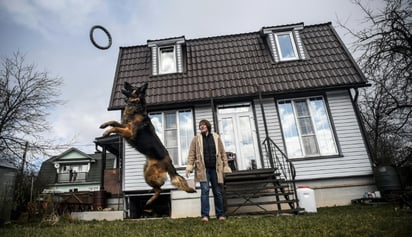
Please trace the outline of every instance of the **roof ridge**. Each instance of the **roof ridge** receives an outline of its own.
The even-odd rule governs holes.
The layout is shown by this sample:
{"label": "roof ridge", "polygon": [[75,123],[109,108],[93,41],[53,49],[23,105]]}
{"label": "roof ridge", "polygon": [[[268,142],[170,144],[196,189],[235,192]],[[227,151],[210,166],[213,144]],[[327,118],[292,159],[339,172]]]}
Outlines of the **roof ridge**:
{"label": "roof ridge", "polygon": [[[185,39],[186,42],[188,42],[206,40],[221,38],[225,38],[230,37],[247,35],[260,34],[261,29],[264,28],[276,27],[289,26],[299,24],[303,24],[303,22],[299,22],[297,23],[280,25],[276,25],[267,27],[265,26],[261,28],[257,31],[246,32],[240,33],[236,33],[221,35],[210,36]],[[304,28],[311,27],[318,27],[324,25],[331,25],[331,24],[330,20],[329,22],[322,23],[310,25],[304,25]],[[137,45],[120,47],[121,49],[136,48],[143,47],[147,47],[147,43],[145,44]],[[181,37],[182,36],[178,36],[174,37],[169,37],[161,39],[151,40],[147,40],[150,41],[154,41],[170,39]]]}

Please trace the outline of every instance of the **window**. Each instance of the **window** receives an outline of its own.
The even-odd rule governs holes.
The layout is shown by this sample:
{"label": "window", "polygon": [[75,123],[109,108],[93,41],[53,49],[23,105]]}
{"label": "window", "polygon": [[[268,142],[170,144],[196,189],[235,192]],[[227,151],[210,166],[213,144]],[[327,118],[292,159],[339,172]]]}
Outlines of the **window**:
{"label": "window", "polygon": [[173,73],[177,72],[176,62],[176,58],[175,47],[171,46],[173,47],[167,47],[159,48],[159,74],[162,74]]}
{"label": "window", "polygon": [[191,110],[181,110],[177,111],[170,111],[158,113],[151,113],[149,115],[154,126],[157,134],[165,146],[169,153],[173,161],[173,164],[177,167],[186,165],[190,144],[194,136],[193,122],[193,118]]}
{"label": "window", "polygon": [[261,32],[266,35],[266,39],[271,53],[275,62],[278,63],[278,62],[294,60],[307,59],[308,55],[306,54],[302,40],[300,35],[304,27],[303,23],[297,24],[272,27],[264,27]]}
{"label": "window", "polygon": [[148,46],[151,50],[152,68],[152,76],[161,75],[173,73],[183,73],[184,69],[184,65],[183,45],[185,44],[185,40],[184,36],[174,38],[159,40],[148,40]]}
{"label": "window", "polygon": [[310,98],[289,100],[283,100],[278,102],[279,113],[282,126],[283,135],[285,142],[287,153],[290,158],[297,158],[319,156],[337,155],[338,151],[330,123],[329,118],[323,97],[314,97]]}
{"label": "window", "polygon": [[295,43],[293,37],[292,32],[288,32],[284,33],[277,33],[275,34],[277,49],[279,53],[280,60],[286,61],[287,60],[293,60],[298,59],[298,56]]}

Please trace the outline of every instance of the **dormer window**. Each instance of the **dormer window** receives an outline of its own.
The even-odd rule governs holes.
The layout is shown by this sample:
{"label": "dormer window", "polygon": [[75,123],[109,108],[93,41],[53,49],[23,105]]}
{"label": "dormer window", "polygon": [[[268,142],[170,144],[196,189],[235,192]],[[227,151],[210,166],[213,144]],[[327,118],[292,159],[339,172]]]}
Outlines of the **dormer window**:
{"label": "dormer window", "polygon": [[162,74],[173,73],[177,72],[176,61],[176,56],[175,47],[173,46],[171,47],[165,47],[159,48],[159,53],[158,51],[159,57],[158,63],[159,65],[159,74]]}
{"label": "dormer window", "polygon": [[268,42],[271,53],[275,62],[295,60],[303,59],[307,58],[303,45],[301,40],[299,31],[303,29],[303,24],[298,24],[294,25],[289,25],[276,27],[262,28],[263,33],[267,38],[267,42]]}
{"label": "dormer window", "polygon": [[283,33],[275,33],[276,44],[279,55],[281,61],[292,60],[299,59],[298,54],[296,48],[295,42],[294,41],[292,32],[287,32]]}
{"label": "dormer window", "polygon": [[184,37],[179,37],[177,38],[173,38],[169,39],[152,41],[148,41],[148,45],[151,49],[152,55],[152,75],[161,75],[173,73],[183,73],[183,51],[182,46],[185,42]]}

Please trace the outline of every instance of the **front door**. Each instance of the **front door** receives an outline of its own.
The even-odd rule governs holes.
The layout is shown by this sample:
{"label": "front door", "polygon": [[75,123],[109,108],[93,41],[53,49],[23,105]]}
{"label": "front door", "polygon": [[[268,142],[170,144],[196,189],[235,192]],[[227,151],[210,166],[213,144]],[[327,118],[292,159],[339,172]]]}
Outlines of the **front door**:
{"label": "front door", "polygon": [[261,167],[255,125],[251,104],[242,105],[224,106],[218,107],[218,112],[219,130],[226,152],[231,152],[236,154],[236,162],[237,170],[244,170],[253,169]]}

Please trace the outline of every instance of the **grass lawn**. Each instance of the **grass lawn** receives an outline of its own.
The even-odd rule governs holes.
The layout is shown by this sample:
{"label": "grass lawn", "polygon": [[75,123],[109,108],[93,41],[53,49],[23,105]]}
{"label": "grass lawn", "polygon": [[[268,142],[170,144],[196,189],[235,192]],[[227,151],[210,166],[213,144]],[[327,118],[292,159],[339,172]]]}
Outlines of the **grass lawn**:
{"label": "grass lawn", "polygon": [[192,237],[205,236],[217,237],[222,236],[283,236],[287,237],[298,236],[307,237],[314,236],[318,237],[325,236],[352,236],[356,237],[367,236],[397,237],[412,236],[412,211],[408,209],[400,209],[396,206],[390,204],[368,205],[357,204],[349,206],[340,207],[318,208],[318,213],[314,214],[267,216],[252,216],[230,217],[224,223],[213,219],[206,223],[200,222],[200,218],[165,219],[149,219],[114,221],[76,221],[64,219],[53,225],[45,222],[40,223],[10,224],[0,229],[0,236],[15,237],[23,236],[32,237],[55,237],[110,236],[116,237],[139,236],[176,236],[181,237],[188,236]]}

